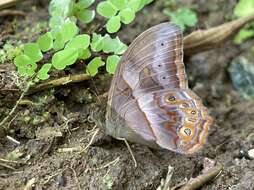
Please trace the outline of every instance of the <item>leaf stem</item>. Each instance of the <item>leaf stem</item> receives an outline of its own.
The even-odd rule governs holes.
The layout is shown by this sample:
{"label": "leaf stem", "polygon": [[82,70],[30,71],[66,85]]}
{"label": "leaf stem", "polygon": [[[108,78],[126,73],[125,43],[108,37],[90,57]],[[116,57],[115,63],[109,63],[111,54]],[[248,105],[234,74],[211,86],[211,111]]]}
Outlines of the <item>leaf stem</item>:
{"label": "leaf stem", "polygon": [[9,128],[4,126],[5,124],[11,117],[15,112],[17,108],[21,101],[29,90],[30,88],[33,84],[32,80],[28,82],[25,89],[24,90],[20,96],[18,100],[15,105],[9,113],[0,123],[0,127],[2,127],[6,129],[6,130]]}

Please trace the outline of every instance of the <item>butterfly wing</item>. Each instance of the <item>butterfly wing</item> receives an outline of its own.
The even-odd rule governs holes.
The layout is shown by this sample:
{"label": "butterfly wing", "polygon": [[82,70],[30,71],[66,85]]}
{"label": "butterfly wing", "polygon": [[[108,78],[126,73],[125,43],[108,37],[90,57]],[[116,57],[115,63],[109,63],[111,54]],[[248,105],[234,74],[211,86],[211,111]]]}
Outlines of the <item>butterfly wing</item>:
{"label": "butterfly wing", "polygon": [[[107,132],[114,137],[122,137],[128,140],[138,142],[152,146],[158,146],[179,152],[183,152],[182,150],[178,150],[179,128],[183,123],[184,114],[179,109],[179,104],[160,106],[159,102],[170,94],[176,97],[178,92],[179,102],[192,101],[189,107],[195,107],[195,102],[185,93],[188,89],[188,84],[183,62],[183,44],[182,33],[179,27],[170,23],[162,23],[147,30],[135,39],[123,56],[117,68],[116,73],[113,78],[109,94],[108,107],[106,116],[107,126]],[[182,91],[179,96],[178,90]]]}

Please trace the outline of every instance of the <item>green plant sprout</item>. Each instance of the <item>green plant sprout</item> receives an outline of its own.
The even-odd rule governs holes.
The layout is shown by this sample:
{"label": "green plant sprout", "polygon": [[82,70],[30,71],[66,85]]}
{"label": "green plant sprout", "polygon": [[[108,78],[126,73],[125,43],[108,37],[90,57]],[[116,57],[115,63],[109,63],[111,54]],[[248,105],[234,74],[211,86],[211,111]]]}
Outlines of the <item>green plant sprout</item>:
{"label": "green plant sprout", "polygon": [[0,64],[10,60],[12,60],[22,52],[22,45],[16,46],[18,47],[13,46],[13,43],[11,41],[7,41],[3,46],[2,50],[1,48],[0,51]]}
{"label": "green plant sprout", "polygon": [[[244,17],[249,15],[254,12],[254,1],[252,0],[240,0],[236,6],[235,5],[234,12],[234,16],[236,16],[238,18]],[[254,23],[251,23],[239,31],[239,33],[235,36],[234,41],[236,44],[240,44],[246,40],[254,36]]]}
{"label": "green plant sprout", "polygon": [[121,25],[121,23],[128,24],[132,22],[135,18],[135,14],[140,10],[146,5],[152,2],[154,0],[106,0],[108,1],[103,1],[99,3],[96,10],[100,15],[107,18],[108,20],[106,24],[106,28],[109,33],[115,33],[120,29]]}
{"label": "green plant sprout", "polygon": [[[14,62],[20,75],[26,77],[32,77],[35,82],[48,79],[50,77],[49,73],[51,69],[63,70],[77,62],[77,60],[87,60],[87,65],[85,71],[86,74],[94,76],[98,73],[98,69],[106,64],[106,71],[111,74],[114,73],[122,54],[126,51],[127,47],[118,37],[112,39],[109,34],[102,35],[97,33],[89,34],[81,34],[77,25],[77,20],[84,24],[91,22],[95,16],[95,11],[89,8],[94,2],[94,0],[81,0],[77,1],[69,0],[51,0],[49,7],[50,18],[49,25],[51,29],[37,38],[36,42],[24,44],[23,50],[19,55],[15,57]],[[143,8],[148,3],[152,2],[152,0],[110,0],[99,3],[96,8],[99,14],[110,18],[108,22],[112,26],[108,33],[121,22],[128,25],[135,17],[135,13]],[[46,54],[52,54],[51,58],[47,58]],[[121,26],[117,26],[118,30]]]}
{"label": "green plant sprout", "polygon": [[164,11],[165,14],[170,17],[171,21],[172,22],[176,24],[181,27],[183,31],[187,28],[185,27],[192,27],[196,26],[196,25],[198,21],[197,16],[195,12],[188,8],[180,8],[175,11],[173,11],[166,9]]}
{"label": "green plant sprout", "polygon": [[197,25],[198,20],[196,12],[191,9],[186,7],[182,7],[178,8],[178,5],[176,1],[174,0],[168,0],[164,2],[164,6],[168,8],[163,9],[163,13],[169,17],[171,22],[175,23],[176,24],[181,27],[181,28],[184,32],[188,27],[193,27]]}

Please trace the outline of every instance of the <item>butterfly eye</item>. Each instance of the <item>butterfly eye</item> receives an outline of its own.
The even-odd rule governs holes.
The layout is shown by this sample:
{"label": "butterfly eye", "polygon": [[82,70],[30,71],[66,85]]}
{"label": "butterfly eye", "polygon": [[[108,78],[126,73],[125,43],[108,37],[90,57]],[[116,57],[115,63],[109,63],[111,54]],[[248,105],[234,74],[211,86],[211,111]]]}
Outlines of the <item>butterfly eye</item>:
{"label": "butterfly eye", "polygon": [[195,115],[197,113],[194,109],[193,111],[192,109],[191,114]]}
{"label": "butterfly eye", "polygon": [[179,132],[179,136],[184,142],[188,142],[192,140],[192,138],[194,135],[194,130],[192,128],[183,126],[180,130]]}
{"label": "butterfly eye", "polygon": [[166,98],[166,102],[170,103],[175,101],[177,99],[172,95],[167,97]]}
{"label": "butterfly eye", "polygon": [[192,132],[191,129],[187,128],[186,129],[185,127],[184,132],[187,136],[191,136]]}

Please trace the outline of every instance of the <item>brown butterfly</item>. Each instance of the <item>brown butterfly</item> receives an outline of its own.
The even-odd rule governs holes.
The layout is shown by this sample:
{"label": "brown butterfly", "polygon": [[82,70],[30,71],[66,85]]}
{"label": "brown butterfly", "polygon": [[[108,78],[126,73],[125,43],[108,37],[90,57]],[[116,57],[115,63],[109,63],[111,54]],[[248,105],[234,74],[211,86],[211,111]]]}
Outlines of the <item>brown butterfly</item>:
{"label": "brown butterfly", "polygon": [[122,57],[112,81],[109,96],[106,117],[106,133],[116,138],[123,138],[130,141],[144,144],[154,148],[158,147],[186,154],[196,152],[205,144],[209,128],[212,122],[212,118],[208,114],[207,108],[203,105],[201,100],[194,92],[189,89],[183,61],[183,40],[182,33],[179,27],[171,23],[163,23],[149,29],[136,38]]}

